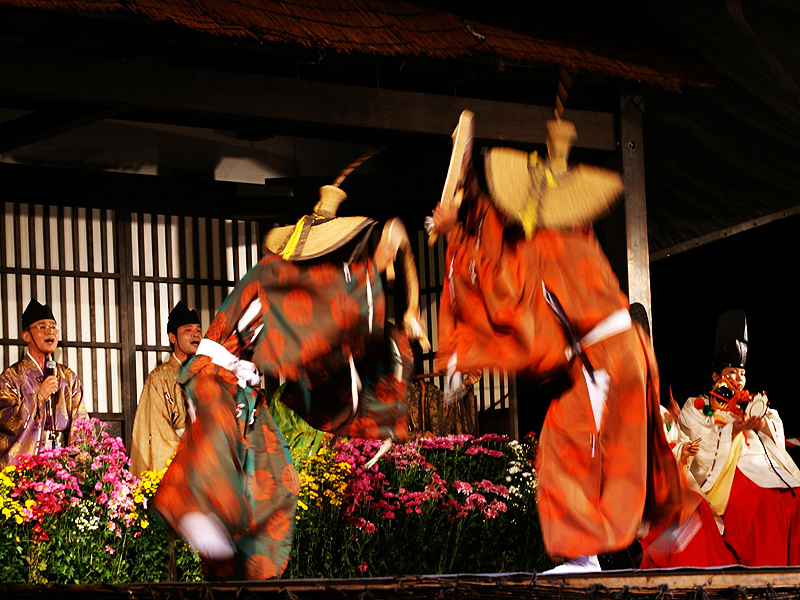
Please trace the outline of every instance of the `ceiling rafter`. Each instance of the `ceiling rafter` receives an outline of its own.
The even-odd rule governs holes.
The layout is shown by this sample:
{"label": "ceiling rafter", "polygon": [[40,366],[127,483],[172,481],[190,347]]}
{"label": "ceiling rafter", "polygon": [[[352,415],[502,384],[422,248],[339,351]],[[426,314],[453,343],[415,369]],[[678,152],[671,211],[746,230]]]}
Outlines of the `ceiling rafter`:
{"label": "ceiling rafter", "polygon": [[[158,114],[168,123],[171,115],[200,122],[234,118],[242,123],[273,123],[334,131],[370,131],[372,135],[449,136],[462,110],[467,108],[478,114],[477,137],[514,144],[544,144],[546,133],[544,122],[552,117],[552,108],[531,105],[289,79],[250,74],[190,69],[154,62],[14,49],[8,51],[0,65],[0,95],[32,102],[66,102],[78,105],[119,107]],[[616,149],[614,117],[609,113],[567,109],[564,117],[575,122],[580,136],[575,147],[611,151]],[[40,123],[40,136],[46,128]],[[22,139],[24,132],[19,132],[16,139]],[[46,122],[44,114],[39,119]]]}

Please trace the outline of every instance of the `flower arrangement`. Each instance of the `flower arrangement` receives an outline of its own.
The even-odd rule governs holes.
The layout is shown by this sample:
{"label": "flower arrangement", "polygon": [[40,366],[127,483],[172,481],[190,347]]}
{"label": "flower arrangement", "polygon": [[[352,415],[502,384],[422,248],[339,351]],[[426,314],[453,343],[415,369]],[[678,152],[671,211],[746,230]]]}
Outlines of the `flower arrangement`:
{"label": "flower arrangement", "polygon": [[[140,479],[132,475],[128,468],[129,461],[121,440],[108,435],[102,422],[92,419],[74,424],[71,443],[66,447],[43,451],[35,456],[23,455],[0,473],[0,580],[8,582],[47,583],[73,583],[157,581],[163,577],[167,564],[167,537],[164,528],[153,522],[146,508],[164,472],[148,472]],[[190,550],[181,543],[176,545],[176,552],[191,555]],[[188,573],[199,573],[198,567],[189,566]]]}
{"label": "flower arrangement", "polygon": [[403,445],[395,445],[376,463],[366,467],[381,445],[378,440],[336,439],[297,466],[301,485],[293,550],[286,577],[339,577],[472,572],[528,571],[545,569],[550,565],[541,540],[535,505],[536,480],[533,465],[535,436],[518,443],[503,436],[489,434],[479,437],[460,435],[436,438],[419,437]]}
{"label": "flower arrangement", "polygon": [[[296,453],[301,485],[292,555],[284,577],[325,578],[471,572],[539,571],[550,566],[541,539],[535,502],[536,479],[533,463],[536,447],[535,436],[516,443],[503,436],[489,434],[479,437],[461,435],[433,438],[420,437],[392,447],[374,465],[369,462],[380,449],[380,441],[325,437],[322,447],[314,437],[316,453],[302,449]],[[166,470],[144,472],[140,478],[132,476],[121,440],[108,435],[102,422],[94,419],[76,426],[70,446],[19,458],[17,463],[0,471],[0,581],[22,583],[78,583],[159,581],[168,577],[186,581],[202,580],[199,559],[181,539],[173,539],[147,509]],[[167,575],[169,544],[173,545],[178,570]]]}

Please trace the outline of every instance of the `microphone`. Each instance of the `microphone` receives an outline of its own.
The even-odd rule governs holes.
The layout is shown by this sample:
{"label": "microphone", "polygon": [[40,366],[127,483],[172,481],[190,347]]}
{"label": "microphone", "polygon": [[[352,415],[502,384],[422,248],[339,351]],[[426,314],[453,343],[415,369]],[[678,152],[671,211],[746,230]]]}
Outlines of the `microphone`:
{"label": "microphone", "polygon": [[52,357],[52,355],[47,355],[45,363],[45,377],[52,375],[56,375],[56,363]]}
{"label": "microphone", "polygon": [[[45,424],[46,428],[51,430],[55,429],[55,406],[57,399],[58,391],[56,390],[49,396],[48,403],[46,410],[47,414],[45,420]],[[47,355],[45,362],[45,377],[48,377],[57,373],[57,367],[56,363],[51,354],[51,355]]]}

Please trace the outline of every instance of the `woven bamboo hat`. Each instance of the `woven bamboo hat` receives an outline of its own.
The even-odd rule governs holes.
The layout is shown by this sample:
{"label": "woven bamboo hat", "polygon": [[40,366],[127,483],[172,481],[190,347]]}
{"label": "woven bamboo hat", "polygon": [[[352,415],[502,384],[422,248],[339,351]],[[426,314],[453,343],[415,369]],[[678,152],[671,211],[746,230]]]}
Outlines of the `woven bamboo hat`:
{"label": "woven bamboo hat", "polygon": [[[314,208],[313,214],[302,217],[296,224],[272,229],[264,238],[264,250],[280,255],[286,260],[296,261],[314,259],[342,247],[363,232],[365,239],[375,224],[373,220],[362,216],[342,217],[335,216],[339,206],[348,196],[339,186],[352,171],[383,149],[383,147],[367,151],[347,166],[331,185],[320,187],[320,198]],[[360,244],[353,255],[361,248]]]}
{"label": "woven bamboo hat", "polygon": [[355,216],[351,217],[337,217],[336,212],[340,203],[346,199],[346,193],[335,185],[327,185],[320,188],[320,199],[315,206],[313,214],[302,217],[296,224],[272,229],[266,236],[264,244],[266,249],[281,256],[286,260],[297,261],[317,258],[344,246],[358,235],[374,225],[374,221],[366,217]]}
{"label": "woven bamboo hat", "polygon": [[486,179],[490,194],[497,208],[511,220],[522,225],[527,237],[531,237],[534,231],[541,228],[567,228],[593,222],[608,212],[624,188],[620,175],[614,171],[586,165],[579,165],[571,169],[567,169],[567,157],[577,134],[573,123],[562,120],[548,121],[548,161],[542,160],[536,152],[531,153],[509,148],[495,148],[488,151],[485,157]]}

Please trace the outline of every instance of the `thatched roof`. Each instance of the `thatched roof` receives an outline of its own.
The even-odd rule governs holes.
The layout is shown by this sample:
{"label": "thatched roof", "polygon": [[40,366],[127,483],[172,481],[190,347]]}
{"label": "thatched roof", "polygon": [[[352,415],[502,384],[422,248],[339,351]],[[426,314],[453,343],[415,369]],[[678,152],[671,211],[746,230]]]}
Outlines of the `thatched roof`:
{"label": "thatched roof", "polygon": [[614,76],[673,89],[715,81],[719,78],[713,70],[688,52],[683,45],[665,34],[663,28],[643,17],[643,10],[631,1],[612,6],[566,2],[557,7],[509,2],[423,2],[383,0],[0,0],[0,5],[47,11],[65,11],[85,16],[134,15],[160,23],[172,23],[189,30],[220,37],[362,55],[494,60],[501,68],[503,61],[537,65],[553,65]]}

